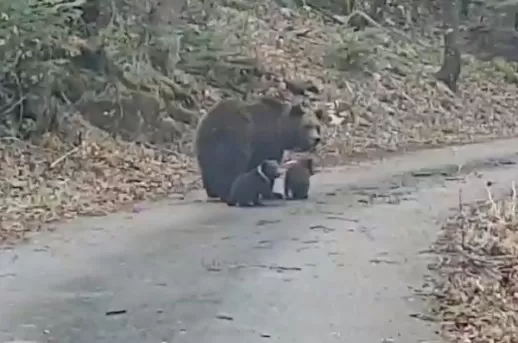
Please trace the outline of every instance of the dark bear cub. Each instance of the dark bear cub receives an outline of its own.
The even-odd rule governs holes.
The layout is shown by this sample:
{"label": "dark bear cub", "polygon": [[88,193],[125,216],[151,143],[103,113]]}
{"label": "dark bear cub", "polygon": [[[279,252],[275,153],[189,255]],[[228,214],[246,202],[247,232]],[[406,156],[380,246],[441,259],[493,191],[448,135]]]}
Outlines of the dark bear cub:
{"label": "dark bear cub", "polygon": [[233,183],[226,203],[230,206],[234,206],[237,204],[242,207],[257,206],[262,206],[261,197],[267,195],[271,195],[273,181],[281,175],[279,165],[276,160],[265,160],[254,169],[246,173],[240,174]]}
{"label": "dark bear cub", "polygon": [[302,157],[295,160],[289,161],[287,164],[287,168],[284,181],[284,197],[289,200],[291,192],[291,199],[307,199],[310,183],[310,177],[314,174],[313,163],[313,159],[309,157]]}

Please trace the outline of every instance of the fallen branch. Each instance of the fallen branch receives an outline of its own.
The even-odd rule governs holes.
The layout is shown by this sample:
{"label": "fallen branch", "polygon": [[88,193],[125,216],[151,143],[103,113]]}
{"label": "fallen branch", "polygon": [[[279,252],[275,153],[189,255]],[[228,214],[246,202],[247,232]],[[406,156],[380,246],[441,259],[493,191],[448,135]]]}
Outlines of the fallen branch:
{"label": "fallen branch", "polygon": [[77,146],[58,158],[58,159],[51,163],[50,168],[52,169],[56,167],[60,162],[66,159],[66,158],[79,150],[80,146]]}

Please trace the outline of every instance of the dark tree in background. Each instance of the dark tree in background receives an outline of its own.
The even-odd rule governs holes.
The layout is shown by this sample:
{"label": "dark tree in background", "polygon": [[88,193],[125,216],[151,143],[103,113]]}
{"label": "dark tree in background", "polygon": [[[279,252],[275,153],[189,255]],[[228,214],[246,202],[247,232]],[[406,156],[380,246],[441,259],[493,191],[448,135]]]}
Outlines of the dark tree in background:
{"label": "dark tree in background", "polygon": [[469,6],[471,1],[469,0],[460,0],[460,15],[465,19],[467,19],[469,15]]}
{"label": "dark tree in background", "polygon": [[456,0],[441,0],[441,7],[444,25],[446,29],[444,37],[444,48],[443,63],[439,71],[435,75],[438,80],[445,83],[454,93],[457,89],[457,81],[461,71],[461,55],[458,43],[459,12],[457,11]]}

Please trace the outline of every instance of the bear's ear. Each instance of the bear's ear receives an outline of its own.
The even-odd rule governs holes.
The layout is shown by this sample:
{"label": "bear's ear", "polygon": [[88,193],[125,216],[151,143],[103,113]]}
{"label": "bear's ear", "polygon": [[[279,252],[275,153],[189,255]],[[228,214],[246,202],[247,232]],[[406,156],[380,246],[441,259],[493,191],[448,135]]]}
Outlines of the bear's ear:
{"label": "bear's ear", "polygon": [[283,102],[281,113],[281,116],[286,116],[290,114],[292,110],[292,105],[288,102]]}
{"label": "bear's ear", "polygon": [[292,107],[290,112],[290,116],[299,117],[303,116],[305,112],[304,111],[301,105],[300,104]]}
{"label": "bear's ear", "polygon": [[315,110],[315,114],[318,120],[321,121],[324,119],[325,114],[323,109],[320,108]]}
{"label": "bear's ear", "polygon": [[302,98],[300,97],[296,97],[292,100],[291,104],[291,108],[290,115],[291,116],[299,117],[305,114],[305,111],[303,107],[304,106],[303,102],[304,102]]}

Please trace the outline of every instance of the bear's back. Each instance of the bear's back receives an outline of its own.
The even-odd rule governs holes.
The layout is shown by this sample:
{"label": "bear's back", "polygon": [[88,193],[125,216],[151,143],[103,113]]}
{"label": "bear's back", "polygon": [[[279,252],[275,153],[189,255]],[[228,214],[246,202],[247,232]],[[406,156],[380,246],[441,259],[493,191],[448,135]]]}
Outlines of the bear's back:
{"label": "bear's back", "polygon": [[252,122],[250,118],[247,114],[246,110],[241,101],[234,99],[223,99],[212,108],[200,119],[196,133],[196,144],[198,147],[205,146],[214,146],[214,144],[223,143],[228,140],[232,144],[239,144],[240,141],[244,143],[250,140],[252,126]]}
{"label": "bear's back", "polygon": [[225,128],[231,130],[241,130],[252,122],[247,112],[247,110],[242,102],[236,99],[224,99],[219,102],[204,115],[200,120],[199,127],[199,131],[212,131],[216,128]]}
{"label": "bear's back", "polygon": [[253,123],[256,134],[262,136],[276,134],[280,133],[282,119],[289,114],[291,108],[290,104],[271,97],[265,97],[260,98],[256,101],[245,105],[247,115]]}

